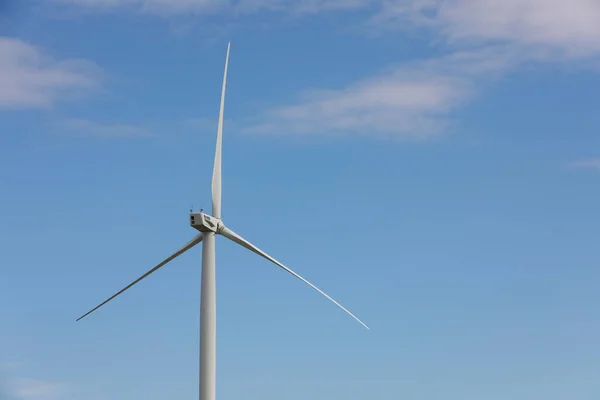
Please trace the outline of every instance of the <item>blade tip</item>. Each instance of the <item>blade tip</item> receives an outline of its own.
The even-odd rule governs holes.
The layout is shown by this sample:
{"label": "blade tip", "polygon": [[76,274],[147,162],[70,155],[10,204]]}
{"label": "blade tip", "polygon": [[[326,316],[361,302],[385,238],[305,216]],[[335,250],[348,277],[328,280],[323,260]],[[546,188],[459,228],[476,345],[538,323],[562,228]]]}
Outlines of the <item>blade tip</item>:
{"label": "blade tip", "polygon": [[76,319],[76,322],[84,318],[91,313],[89,312],[85,314]]}

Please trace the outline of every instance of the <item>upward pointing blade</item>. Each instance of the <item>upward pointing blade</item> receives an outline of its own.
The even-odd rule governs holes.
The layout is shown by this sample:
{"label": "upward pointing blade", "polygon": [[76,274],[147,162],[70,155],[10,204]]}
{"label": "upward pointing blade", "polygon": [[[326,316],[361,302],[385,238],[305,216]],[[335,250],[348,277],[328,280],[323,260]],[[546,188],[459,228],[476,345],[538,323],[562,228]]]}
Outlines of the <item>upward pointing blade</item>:
{"label": "upward pointing blade", "polygon": [[212,217],[221,218],[221,200],[222,180],[221,176],[222,172],[222,135],[223,125],[224,103],[226,87],[226,83],[230,46],[230,42],[228,44],[222,88],[219,117],[215,156],[212,180]]}
{"label": "upward pointing blade", "polygon": [[339,303],[317,287],[296,273],[279,262],[257,247],[228,228],[223,226],[220,232],[220,234],[259,255],[270,261],[310,286],[316,290],[339,307],[352,317],[367,329],[371,329],[357,317]]}
{"label": "upward pointing blade", "polygon": [[150,270],[131,283],[103,302],[77,319],[77,322],[119,295],[157,270],[175,258],[182,254],[196,245],[201,242],[203,237],[202,233],[199,233],[189,242],[177,251]]}

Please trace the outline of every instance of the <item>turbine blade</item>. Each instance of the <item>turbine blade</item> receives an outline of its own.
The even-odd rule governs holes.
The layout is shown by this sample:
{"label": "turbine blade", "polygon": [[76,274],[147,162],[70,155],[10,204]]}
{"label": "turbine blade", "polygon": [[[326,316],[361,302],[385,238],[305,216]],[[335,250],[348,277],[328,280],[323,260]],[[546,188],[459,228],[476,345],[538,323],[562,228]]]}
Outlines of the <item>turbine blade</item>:
{"label": "turbine blade", "polygon": [[219,114],[217,138],[212,181],[212,217],[221,218],[221,200],[222,180],[221,176],[222,172],[222,135],[223,125],[224,105],[226,86],[226,82],[230,47],[230,43],[228,43],[226,59],[224,73]]}
{"label": "turbine blade", "polygon": [[88,315],[119,295],[157,270],[169,262],[201,242],[203,237],[202,233],[199,233],[189,242],[177,251],[150,270],[128,285],[107,299],[103,302],[80,317],[76,320],[78,321]]}
{"label": "turbine blade", "polygon": [[343,310],[366,328],[371,329],[357,317],[339,303],[317,287],[292,270],[288,268],[278,261],[230,229],[224,226],[219,233],[225,237],[240,245],[265,258],[310,286],[335,304]]}

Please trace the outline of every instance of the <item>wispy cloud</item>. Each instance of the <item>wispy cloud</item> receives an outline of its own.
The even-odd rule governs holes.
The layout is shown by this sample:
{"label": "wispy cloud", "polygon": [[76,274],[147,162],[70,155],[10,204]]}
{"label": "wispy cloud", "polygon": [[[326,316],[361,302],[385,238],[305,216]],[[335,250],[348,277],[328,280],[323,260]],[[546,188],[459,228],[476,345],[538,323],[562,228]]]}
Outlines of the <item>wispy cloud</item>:
{"label": "wispy cloud", "polygon": [[584,58],[597,60],[600,55],[600,1],[594,0],[295,0],[52,0],[56,3],[88,9],[127,9],[171,15],[186,13],[221,12],[244,13],[264,10],[291,13],[302,15],[323,12],[343,12],[363,10],[367,27],[380,34],[393,35],[397,30],[420,29],[430,34],[433,41],[447,56],[390,67],[383,72],[340,87],[316,87],[302,92],[295,103],[273,107],[242,132],[280,134],[297,133],[365,134],[410,139],[425,139],[448,130],[453,125],[452,112],[470,100],[495,78],[527,63],[556,62],[576,63]]}
{"label": "wispy cloud", "polygon": [[214,0],[51,0],[54,4],[66,7],[76,8],[80,10],[95,11],[107,11],[116,9],[136,11],[140,12],[167,15],[165,16],[187,13],[202,13],[216,11],[226,7],[229,3],[228,1]]}
{"label": "wispy cloud", "polygon": [[55,4],[65,7],[76,8],[83,11],[105,11],[119,9],[170,16],[193,13],[198,14],[203,14],[219,12],[229,12],[237,14],[242,14],[266,10],[271,11],[290,12],[300,14],[313,14],[318,12],[342,10],[352,10],[361,8],[369,4],[371,0],[50,0]]}
{"label": "wispy cloud", "polygon": [[119,10],[140,11],[168,16],[193,13],[197,14],[220,12],[241,14],[263,10],[303,14],[363,10],[373,29],[386,32],[398,29],[426,28],[432,31],[447,43],[461,46],[472,45],[507,43],[529,46],[546,46],[571,57],[596,54],[600,51],[600,2],[596,0],[306,0],[50,0],[51,4],[82,10],[96,11]]}
{"label": "wispy cloud", "polygon": [[381,33],[389,33],[394,30],[423,29],[434,34],[437,40],[461,49],[494,44],[509,44],[524,47],[544,48],[570,58],[597,55],[600,51],[600,2],[596,0],[376,0],[51,0],[46,4],[60,5],[73,9],[94,11],[111,10],[136,11],[158,14],[166,16],[220,12],[238,14],[261,11],[272,11],[292,13],[301,15],[328,12],[340,12],[362,10],[369,27]]}
{"label": "wispy cloud", "polygon": [[502,42],[522,46],[544,47],[559,51],[565,56],[574,57],[586,56],[600,52],[600,2],[595,0],[415,0],[385,0],[371,22],[379,28],[405,29],[406,24],[431,29],[450,44],[459,45],[477,45]]}
{"label": "wispy cloud", "polygon": [[118,138],[141,138],[150,136],[153,134],[145,128],[139,126],[127,124],[111,124],[98,122],[86,119],[78,119],[74,118],[61,121],[55,125],[55,131],[58,133],[83,137]]}
{"label": "wispy cloud", "polygon": [[298,103],[274,108],[266,113],[264,120],[269,121],[243,129],[248,133],[291,134],[315,134],[332,133],[343,134],[392,135],[416,139],[428,137],[442,130],[448,123],[446,118],[449,111],[460,104],[470,93],[469,82],[457,77],[440,75],[402,76],[402,67],[396,71],[356,83],[340,89],[306,91]]}
{"label": "wispy cloud", "polygon": [[141,11],[166,15],[214,12],[251,12],[266,10],[308,14],[323,12],[363,10],[372,15],[372,24],[379,28],[406,29],[407,25],[432,28],[449,41],[456,42],[506,41],[558,47],[571,53],[598,51],[600,47],[600,3],[596,0],[387,0],[50,0],[54,4],[98,11],[115,9]]}
{"label": "wispy cloud", "polygon": [[390,34],[393,30],[422,29],[433,34],[437,44],[446,49],[447,56],[401,66],[340,88],[311,89],[303,94],[297,103],[273,108],[267,112],[262,122],[248,128],[247,132],[262,133],[351,133],[389,135],[396,137],[423,139],[447,130],[450,125],[452,112],[469,100],[494,78],[526,64],[532,65],[542,62],[575,62],[600,55],[600,2],[595,0],[423,0],[385,0],[377,3],[379,8],[367,24],[378,32]]}
{"label": "wispy cloud", "polygon": [[42,381],[30,379],[21,379],[14,382],[13,383],[12,395],[17,399],[30,400],[51,400],[56,398],[65,391],[65,386],[62,384],[54,382]]}
{"label": "wispy cloud", "polygon": [[57,60],[45,54],[38,48],[33,45],[17,39],[6,37],[0,37],[0,109],[44,108],[52,106],[56,100],[63,96],[77,93],[83,90],[88,90],[97,86],[100,69],[94,64],[88,61],[75,59]]}
{"label": "wispy cloud", "polygon": [[61,383],[24,378],[13,378],[0,383],[0,399],[13,400],[53,400],[58,399],[64,396],[68,389],[66,385]]}
{"label": "wispy cloud", "polygon": [[568,166],[569,166],[573,168],[579,168],[592,169],[600,171],[600,157],[596,158],[592,158],[575,161],[568,164]]}
{"label": "wispy cloud", "polygon": [[241,0],[234,4],[232,8],[237,11],[252,11],[267,10],[288,12],[301,15],[312,14],[323,12],[344,11],[350,11],[362,9],[369,5],[373,1],[367,0]]}
{"label": "wispy cloud", "polygon": [[[305,92],[297,103],[273,108],[262,117],[264,121],[242,130],[248,133],[294,134],[358,134],[418,140],[429,138],[447,130],[452,125],[451,112],[470,99],[484,86],[518,63],[519,54],[504,46],[492,46],[472,51],[459,51],[442,57],[420,61],[415,61],[391,68],[377,75],[338,89],[314,89]],[[537,59],[544,58],[542,53]]]}
{"label": "wispy cloud", "polygon": [[13,361],[0,363],[0,372],[5,371],[7,376],[0,379],[0,399],[5,400],[52,400],[62,398],[68,390],[68,386],[62,383],[44,380],[25,378],[16,371],[27,365],[23,362]]}

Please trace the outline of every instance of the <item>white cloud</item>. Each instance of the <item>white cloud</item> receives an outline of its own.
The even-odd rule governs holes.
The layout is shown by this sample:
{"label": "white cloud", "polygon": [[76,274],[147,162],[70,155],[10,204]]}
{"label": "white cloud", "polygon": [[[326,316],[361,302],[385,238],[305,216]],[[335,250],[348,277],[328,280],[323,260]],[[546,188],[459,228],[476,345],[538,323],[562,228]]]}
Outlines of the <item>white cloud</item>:
{"label": "white cloud", "polygon": [[583,56],[600,53],[600,1],[596,0],[387,0],[382,3],[382,8],[372,21],[373,24],[394,28],[405,27],[407,22],[433,29],[450,43],[463,45],[472,44],[485,44],[491,42],[502,42],[516,44],[522,46],[541,46],[560,51],[569,56]]}
{"label": "white cloud", "polygon": [[8,362],[0,363],[0,371],[8,372],[8,377],[3,377],[0,381],[0,399],[5,400],[52,400],[62,398],[68,390],[67,385],[56,382],[41,380],[19,377],[16,370],[26,365],[24,362]]}
{"label": "white cloud", "polygon": [[268,112],[266,118],[269,122],[261,124],[245,129],[249,133],[303,134],[312,133],[338,133],[345,134],[352,133],[394,135],[415,138],[424,138],[442,130],[446,126],[445,115],[469,94],[468,83],[458,78],[439,76],[424,76],[420,78],[409,79],[401,77],[400,71],[391,74],[365,80],[338,90],[316,90],[306,93],[303,100],[296,104],[276,108]]}
{"label": "white cloud", "polygon": [[69,94],[81,90],[96,87],[99,68],[87,61],[74,59],[68,60],[55,60],[43,54],[37,47],[17,39],[5,37],[0,37],[0,108],[42,108],[51,106],[60,96]]}
{"label": "white cloud", "polygon": [[50,399],[54,398],[63,391],[63,385],[57,383],[51,382],[28,379],[23,379],[15,382],[15,387],[13,390],[13,395],[20,399],[30,399],[34,400],[41,399]]}
{"label": "white cloud", "polygon": [[266,10],[306,14],[322,12],[366,10],[365,18],[369,18],[370,27],[389,34],[390,30],[419,28],[431,33],[433,41],[447,49],[449,56],[405,64],[340,88],[323,88],[304,91],[296,103],[275,107],[267,111],[259,123],[242,130],[247,132],[281,134],[294,133],[375,134],[414,139],[426,138],[448,129],[452,122],[452,111],[461,106],[496,77],[526,62],[565,61],[600,56],[600,0],[223,0],[52,0],[56,2],[92,9],[117,9],[122,7],[171,15],[188,12],[250,12]]}
{"label": "white cloud", "polygon": [[359,10],[378,2],[374,0],[50,0],[40,6],[59,6],[64,10],[74,10],[80,12],[132,11],[169,17],[193,14],[198,15],[220,13],[228,13],[232,15],[241,15],[263,11],[281,12],[298,15],[306,15],[324,12]]}
{"label": "white cloud", "polygon": [[457,52],[443,57],[422,61],[411,62],[388,70],[374,77],[368,78],[339,89],[318,89],[307,91],[297,103],[273,108],[265,114],[263,122],[242,130],[249,133],[290,134],[322,133],[376,135],[408,139],[424,139],[443,132],[452,124],[450,113],[472,97],[479,88],[517,63],[518,55],[506,46],[495,46],[473,51]]}
{"label": "white cloud", "polygon": [[346,11],[360,9],[368,5],[372,1],[366,0],[239,0],[235,6],[236,10],[258,10],[265,9],[269,10],[288,11],[299,14],[313,14],[321,12],[338,11]]}
{"label": "white cloud", "polygon": [[407,22],[435,28],[449,40],[504,40],[558,46],[565,50],[575,44],[577,51],[600,50],[600,2],[596,0],[50,0],[54,3],[88,9],[102,10],[120,8],[126,8],[159,13],[174,14],[182,13],[232,10],[241,11],[274,10],[307,13],[364,9],[377,10],[373,22],[390,27],[405,28]]}
{"label": "white cloud", "polygon": [[86,119],[76,119],[74,118],[61,121],[56,128],[64,133],[84,137],[89,136],[105,138],[126,138],[147,137],[152,135],[151,132],[144,128],[139,126],[127,124],[110,124],[97,122]]}
{"label": "white cloud", "polygon": [[575,168],[579,168],[594,169],[600,171],[600,158],[589,158],[591,159],[586,159],[573,162],[568,165]]}
{"label": "white cloud", "polygon": [[448,42],[456,44],[487,44],[491,42],[510,42],[522,45],[547,46],[574,56],[600,52],[600,1],[596,0],[51,0],[52,3],[90,10],[129,9],[168,15],[190,13],[221,12],[250,12],[262,10],[282,11],[303,14],[312,14],[320,12],[363,10],[372,14],[371,25],[379,29],[385,28],[402,29],[415,26],[429,28]]}
{"label": "white cloud", "polygon": [[9,381],[7,387],[0,395],[12,400],[53,400],[61,397],[65,394],[67,387],[63,384],[55,382],[18,378],[20,379],[13,379]]}
{"label": "white cloud", "polygon": [[81,10],[98,11],[104,11],[116,9],[127,9],[169,16],[180,14],[194,13],[198,14],[222,11],[241,13],[254,12],[262,10],[277,11],[286,11],[301,14],[312,14],[325,11],[348,10],[361,8],[369,4],[372,0],[50,0],[55,4],[66,6],[75,7]]}
{"label": "white cloud", "polygon": [[386,28],[403,29],[422,28],[434,34],[450,52],[448,56],[402,66],[338,89],[314,90],[306,92],[298,103],[271,109],[265,117],[266,122],[251,127],[246,131],[258,133],[351,133],[392,135],[407,138],[425,138],[447,129],[451,112],[468,100],[494,78],[526,63],[537,63],[543,61],[573,61],[577,58],[600,56],[600,0],[385,0],[380,3],[380,10],[370,21],[371,26],[384,33]]}

